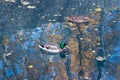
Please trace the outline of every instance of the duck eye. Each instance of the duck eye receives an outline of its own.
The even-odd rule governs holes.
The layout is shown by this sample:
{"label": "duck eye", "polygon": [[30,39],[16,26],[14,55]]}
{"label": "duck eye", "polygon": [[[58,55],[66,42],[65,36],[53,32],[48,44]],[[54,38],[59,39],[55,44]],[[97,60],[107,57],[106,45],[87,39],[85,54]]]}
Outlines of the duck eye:
{"label": "duck eye", "polygon": [[44,47],[44,45],[40,45],[43,47]]}

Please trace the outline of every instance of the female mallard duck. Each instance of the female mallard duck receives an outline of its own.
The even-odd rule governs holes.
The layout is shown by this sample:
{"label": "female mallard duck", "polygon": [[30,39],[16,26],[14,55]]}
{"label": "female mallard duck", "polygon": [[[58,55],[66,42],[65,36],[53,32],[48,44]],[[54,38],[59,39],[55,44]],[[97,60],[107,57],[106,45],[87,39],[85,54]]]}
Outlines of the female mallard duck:
{"label": "female mallard duck", "polygon": [[84,16],[86,17],[82,16],[70,16],[72,17],[69,16],[65,18],[67,19],[65,20],[78,23],[82,23],[91,22],[95,21],[95,20],[88,18],[90,17]]}

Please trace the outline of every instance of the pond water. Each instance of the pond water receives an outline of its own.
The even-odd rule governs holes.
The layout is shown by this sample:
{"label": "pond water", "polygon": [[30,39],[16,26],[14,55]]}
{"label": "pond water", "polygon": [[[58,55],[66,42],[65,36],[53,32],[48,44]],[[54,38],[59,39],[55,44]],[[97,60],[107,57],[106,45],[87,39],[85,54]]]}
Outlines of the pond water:
{"label": "pond water", "polygon": [[[120,0],[0,0],[0,58],[0,80],[120,80],[120,22]],[[66,45],[64,49],[60,49],[60,42],[64,42]],[[57,47],[58,52],[54,53]]]}

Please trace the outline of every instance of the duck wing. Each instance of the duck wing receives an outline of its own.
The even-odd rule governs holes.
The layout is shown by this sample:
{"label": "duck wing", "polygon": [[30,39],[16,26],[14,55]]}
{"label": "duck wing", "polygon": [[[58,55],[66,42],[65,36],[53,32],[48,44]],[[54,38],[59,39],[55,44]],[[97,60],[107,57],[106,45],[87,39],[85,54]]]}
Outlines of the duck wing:
{"label": "duck wing", "polygon": [[61,51],[56,47],[58,46],[52,46],[51,44],[50,48],[44,47],[43,48],[40,44],[39,47],[45,51],[47,51],[53,53],[59,53]]}

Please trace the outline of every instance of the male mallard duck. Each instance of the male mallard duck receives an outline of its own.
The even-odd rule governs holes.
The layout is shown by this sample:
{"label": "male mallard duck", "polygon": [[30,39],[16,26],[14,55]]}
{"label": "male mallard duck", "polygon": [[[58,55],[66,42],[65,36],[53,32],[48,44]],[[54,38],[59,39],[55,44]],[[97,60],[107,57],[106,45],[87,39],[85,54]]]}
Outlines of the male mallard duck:
{"label": "male mallard duck", "polygon": [[39,47],[45,51],[53,53],[57,53],[64,52],[66,44],[67,43],[62,42],[61,41],[60,46],[56,45],[47,45],[49,44],[45,45],[39,45]]}

